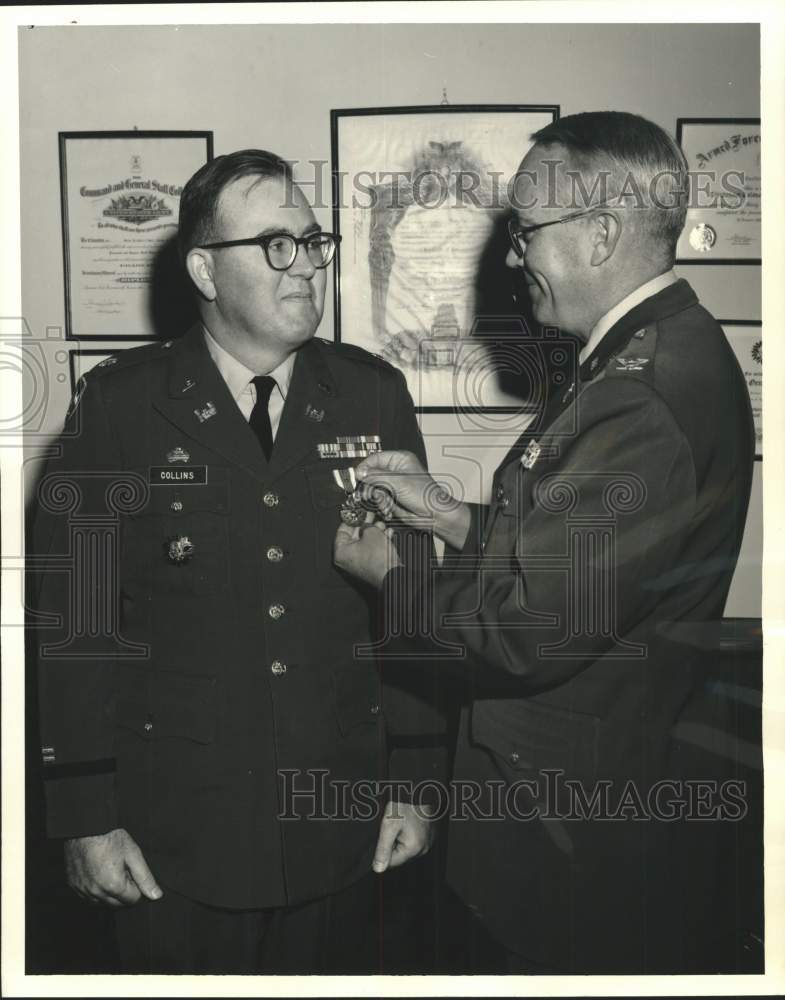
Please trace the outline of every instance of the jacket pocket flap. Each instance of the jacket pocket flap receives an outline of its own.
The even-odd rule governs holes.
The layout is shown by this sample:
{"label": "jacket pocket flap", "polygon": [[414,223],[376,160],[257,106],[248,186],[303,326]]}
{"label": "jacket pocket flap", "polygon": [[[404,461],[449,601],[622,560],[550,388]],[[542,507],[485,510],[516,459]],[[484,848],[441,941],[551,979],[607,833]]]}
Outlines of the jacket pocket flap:
{"label": "jacket pocket flap", "polygon": [[507,766],[520,770],[561,769],[567,772],[595,772],[600,721],[598,717],[553,707],[527,699],[495,699],[475,702],[472,713],[472,740],[504,759]]}
{"label": "jacket pocket flap", "polygon": [[322,509],[339,508],[346,499],[346,492],[336,481],[331,468],[317,468],[313,470],[305,470],[312,502],[315,508]]}
{"label": "jacket pocket flap", "polygon": [[207,744],[214,741],[216,714],[215,698],[216,678],[195,676],[168,671],[151,670],[146,676],[139,676],[133,685],[129,684],[118,704],[118,724],[149,740],[158,740],[170,738],[185,739],[198,743]]}

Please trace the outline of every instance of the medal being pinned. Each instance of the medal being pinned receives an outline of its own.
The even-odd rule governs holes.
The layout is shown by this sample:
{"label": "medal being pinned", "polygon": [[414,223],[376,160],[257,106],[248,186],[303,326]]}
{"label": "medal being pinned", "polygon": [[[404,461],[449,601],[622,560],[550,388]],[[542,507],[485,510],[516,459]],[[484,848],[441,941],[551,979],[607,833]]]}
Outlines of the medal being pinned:
{"label": "medal being pinned", "polygon": [[366,509],[362,504],[355,471],[353,467],[341,469],[333,469],[333,477],[336,483],[345,493],[346,497],[340,509],[341,521],[351,527],[355,527],[363,524],[366,519]]}

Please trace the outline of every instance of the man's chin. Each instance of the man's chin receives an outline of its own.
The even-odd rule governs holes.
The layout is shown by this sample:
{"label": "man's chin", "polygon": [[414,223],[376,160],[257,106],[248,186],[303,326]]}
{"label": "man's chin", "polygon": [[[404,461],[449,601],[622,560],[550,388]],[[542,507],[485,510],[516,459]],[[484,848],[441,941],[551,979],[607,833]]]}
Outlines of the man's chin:
{"label": "man's chin", "polygon": [[293,324],[288,331],[290,341],[298,347],[303,345],[312,339],[315,335],[319,325],[319,321],[300,324]]}

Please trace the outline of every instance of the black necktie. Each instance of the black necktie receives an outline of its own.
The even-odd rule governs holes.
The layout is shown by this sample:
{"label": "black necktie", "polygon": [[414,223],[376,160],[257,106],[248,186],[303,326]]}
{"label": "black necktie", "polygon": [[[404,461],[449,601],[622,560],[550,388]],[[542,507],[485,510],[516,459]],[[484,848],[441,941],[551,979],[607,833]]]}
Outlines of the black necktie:
{"label": "black necktie", "polygon": [[273,439],[268,407],[270,395],[276,384],[275,379],[270,376],[256,376],[251,380],[256,389],[256,400],[250,416],[249,424],[256,434],[266,458],[269,462],[273,448]]}

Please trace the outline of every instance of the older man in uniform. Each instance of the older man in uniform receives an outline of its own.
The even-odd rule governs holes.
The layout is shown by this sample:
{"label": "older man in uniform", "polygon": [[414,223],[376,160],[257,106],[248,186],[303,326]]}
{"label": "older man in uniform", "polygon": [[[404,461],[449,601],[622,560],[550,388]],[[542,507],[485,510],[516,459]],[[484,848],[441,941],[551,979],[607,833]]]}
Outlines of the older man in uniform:
{"label": "older man in uniform", "polygon": [[[450,825],[448,879],[504,949],[498,971],[586,973],[705,971],[727,967],[712,890],[730,871],[697,874],[718,839],[718,821],[738,819],[744,804],[709,781],[698,791],[678,761],[670,731],[688,699],[712,669],[719,645],[718,628],[739,551],[751,485],[754,439],[747,385],[721,328],[672,269],[677,239],[685,221],[686,166],[677,145],[659,127],[633,114],[602,112],[569,116],[539,131],[519,170],[508,265],[521,271],[538,322],[577,335],[582,345],[575,380],[552,378],[547,405],[495,471],[491,506],[457,504],[428,509],[433,483],[413,455],[372,455],[357,471],[378,496],[382,487],[395,498],[386,509],[431,520],[450,557],[435,578],[435,620],[444,639],[460,642],[468,655],[450,669],[466,681],[454,778],[474,782],[473,810]],[[411,615],[421,597],[409,568],[400,563],[386,532],[338,529],[335,554],[339,564],[383,589]]]}
{"label": "older man in uniform", "polygon": [[[201,322],[182,338],[135,349],[107,359],[80,384],[58,450],[41,480],[34,550],[47,564],[37,608],[59,616],[61,628],[41,631],[40,703],[49,835],[64,839],[68,883],[84,898],[116,907],[120,950],[128,972],[378,972],[372,941],[376,872],[428,850],[427,826],[408,805],[388,801],[385,814],[344,815],[339,789],[358,781],[425,776],[432,761],[416,753],[418,709],[430,728],[435,720],[417,691],[391,691],[389,696],[408,731],[388,770],[379,673],[353,651],[376,640],[374,595],[332,565],[332,540],[338,523],[367,516],[351,497],[354,466],[376,448],[409,449],[425,460],[422,442],[404,379],[395,368],[359,349],[314,338],[324,304],[326,272],[339,238],[322,230],[284,160],[265,151],[247,150],[216,158],[191,177],[182,194],[179,235],[185,264],[197,293]],[[73,526],[99,523],[108,514],[119,521],[119,550],[90,550],[82,562]],[[117,595],[119,626],[108,625],[88,626]],[[78,563],[71,574],[55,571],[66,559]],[[409,771],[412,755],[425,772]]]}

